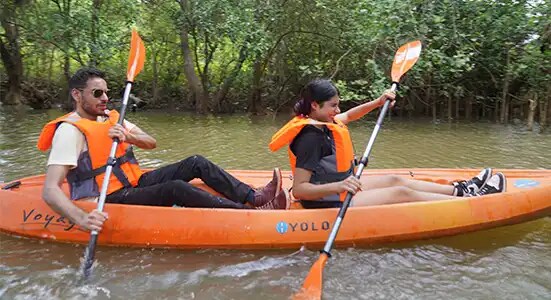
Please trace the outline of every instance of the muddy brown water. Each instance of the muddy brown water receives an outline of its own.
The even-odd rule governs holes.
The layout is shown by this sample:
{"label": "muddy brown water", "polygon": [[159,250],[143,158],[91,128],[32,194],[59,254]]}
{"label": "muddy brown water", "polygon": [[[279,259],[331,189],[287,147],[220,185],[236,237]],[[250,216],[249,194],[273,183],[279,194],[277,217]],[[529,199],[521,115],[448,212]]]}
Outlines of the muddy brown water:
{"label": "muddy brown water", "polygon": [[[96,256],[98,264],[88,283],[78,282],[76,273],[83,250],[83,245],[60,244],[16,237],[0,234],[0,299],[287,299],[300,287],[312,264],[318,256],[314,249],[296,252],[284,250],[256,251],[144,249],[99,247]],[[366,248],[336,249],[324,270],[324,299],[551,299],[551,218],[547,217],[532,222],[450,237]],[[428,120],[402,120],[394,118],[385,123],[375,144],[369,168],[404,168],[427,167],[450,168],[523,168],[540,169],[551,168],[551,134],[526,132],[522,125],[497,125],[490,122],[433,124]],[[270,169],[277,166],[289,169],[285,151],[270,154],[267,144],[271,136],[290,116],[249,117],[245,115],[199,116],[190,113],[164,112],[128,113],[127,118],[158,139],[158,148],[152,151],[137,151],[143,167],[157,167],[194,154],[201,154],[229,169]],[[61,115],[59,111],[36,111],[0,108],[0,181],[9,181],[20,177],[44,173],[46,157],[34,147],[41,127],[48,120]],[[374,117],[350,125],[357,154],[362,154],[374,124]]]}

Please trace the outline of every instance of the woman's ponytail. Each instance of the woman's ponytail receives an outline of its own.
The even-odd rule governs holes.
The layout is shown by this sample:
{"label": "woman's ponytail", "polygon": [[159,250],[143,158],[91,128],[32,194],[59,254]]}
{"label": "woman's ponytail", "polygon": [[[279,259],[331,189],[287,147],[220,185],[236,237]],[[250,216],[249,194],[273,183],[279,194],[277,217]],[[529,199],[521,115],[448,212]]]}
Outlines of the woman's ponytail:
{"label": "woman's ponytail", "polygon": [[300,93],[300,99],[295,103],[294,108],[294,112],[296,116],[308,116],[311,112],[311,105],[313,101],[321,105],[321,103],[329,100],[334,96],[339,94],[338,90],[333,84],[330,80],[322,79],[317,79],[310,81],[307,85],[303,87]]}

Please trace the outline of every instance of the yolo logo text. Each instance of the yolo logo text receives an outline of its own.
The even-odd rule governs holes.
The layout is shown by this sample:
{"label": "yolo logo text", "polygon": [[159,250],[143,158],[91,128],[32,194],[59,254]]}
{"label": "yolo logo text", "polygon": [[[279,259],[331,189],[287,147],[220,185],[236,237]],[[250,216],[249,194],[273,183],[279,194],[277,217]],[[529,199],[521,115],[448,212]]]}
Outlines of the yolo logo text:
{"label": "yolo logo text", "polygon": [[323,231],[327,231],[330,229],[331,225],[329,221],[315,222],[310,221],[298,222],[287,222],[281,221],[276,224],[276,231],[281,234],[284,234],[288,232],[298,232]]}

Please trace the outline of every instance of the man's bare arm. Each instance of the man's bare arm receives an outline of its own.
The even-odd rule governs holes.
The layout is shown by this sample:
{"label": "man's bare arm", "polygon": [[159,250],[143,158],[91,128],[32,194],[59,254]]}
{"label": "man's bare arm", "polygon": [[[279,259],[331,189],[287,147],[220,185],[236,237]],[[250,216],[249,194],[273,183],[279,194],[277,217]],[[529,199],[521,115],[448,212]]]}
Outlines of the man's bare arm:
{"label": "man's bare arm", "polygon": [[142,130],[137,126],[136,126],[130,130],[126,136],[127,142],[137,146],[138,147],[142,149],[152,149],[156,148],[156,139],[151,136]]}
{"label": "man's bare arm", "polygon": [[116,124],[110,128],[109,133],[108,132],[110,138],[118,138],[122,142],[126,142],[137,146],[142,149],[154,149],[156,146],[156,140],[138,127],[134,126],[130,131],[124,128],[121,124]]}
{"label": "man's bare arm", "polygon": [[73,222],[83,228],[89,230],[93,230],[100,231],[103,223],[107,219],[107,215],[96,210],[89,213],[86,212],[74,204],[65,194],[62,190],[61,186],[70,168],[68,165],[49,165],[47,170],[46,177],[42,193],[42,197],[47,204],[55,211],[68,218]]}

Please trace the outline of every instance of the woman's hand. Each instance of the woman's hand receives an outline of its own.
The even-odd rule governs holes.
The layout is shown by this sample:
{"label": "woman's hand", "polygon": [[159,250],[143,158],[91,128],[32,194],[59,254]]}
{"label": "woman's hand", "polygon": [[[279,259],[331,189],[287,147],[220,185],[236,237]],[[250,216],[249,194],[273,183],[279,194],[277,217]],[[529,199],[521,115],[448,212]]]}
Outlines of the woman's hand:
{"label": "woman's hand", "polygon": [[352,175],[342,181],[338,182],[337,183],[337,191],[338,193],[345,192],[349,192],[353,194],[355,194],[359,191],[361,191],[361,181],[354,176]]}
{"label": "woman's hand", "polygon": [[395,93],[390,90],[387,90],[376,100],[379,107],[383,106],[387,99],[390,99],[391,101],[390,105],[391,109],[394,105],[395,103],[395,97],[396,97]]}

